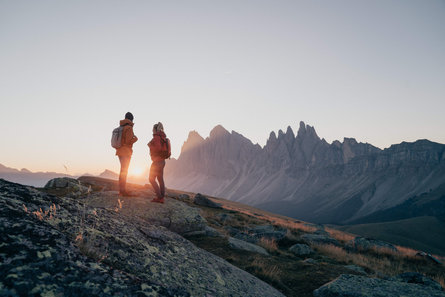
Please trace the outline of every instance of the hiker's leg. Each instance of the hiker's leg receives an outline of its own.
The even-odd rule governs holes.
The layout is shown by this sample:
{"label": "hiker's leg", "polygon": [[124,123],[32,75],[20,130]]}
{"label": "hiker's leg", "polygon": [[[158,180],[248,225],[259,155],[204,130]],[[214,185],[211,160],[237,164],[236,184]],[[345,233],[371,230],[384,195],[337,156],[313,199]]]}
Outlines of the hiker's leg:
{"label": "hiker's leg", "polygon": [[126,191],[126,183],[129,165],[130,163],[131,156],[119,156],[119,158],[121,166],[119,178],[119,192],[121,193],[125,193]]}
{"label": "hiker's leg", "polygon": [[165,161],[160,161],[159,164],[160,162],[158,169],[157,179],[159,183],[160,188],[160,192],[162,199],[165,195],[165,185],[163,177],[163,172],[165,165]]}
{"label": "hiker's leg", "polygon": [[152,164],[150,168],[149,181],[152,186],[154,191],[155,191],[156,196],[158,199],[162,198],[158,184],[156,183],[157,169],[156,162],[152,162]]}

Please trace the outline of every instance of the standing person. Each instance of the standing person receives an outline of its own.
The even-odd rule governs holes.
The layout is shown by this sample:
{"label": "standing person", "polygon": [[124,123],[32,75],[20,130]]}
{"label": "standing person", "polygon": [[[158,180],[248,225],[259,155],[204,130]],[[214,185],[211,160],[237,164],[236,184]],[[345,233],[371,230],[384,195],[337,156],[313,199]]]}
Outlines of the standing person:
{"label": "standing person", "polygon": [[129,165],[133,151],[132,148],[133,144],[139,139],[133,134],[133,128],[134,124],[133,121],[134,117],[133,117],[132,113],[128,112],[125,115],[125,119],[120,121],[120,126],[123,127],[122,134],[122,143],[121,147],[116,149],[116,154],[119,158],[120,164],[121,166],[119,178],[119,196],[131,196],[126,190],[126,183]]}
{"label": "standing person", "polygon": [[171,153],[170,142],[165,133],[164,132],[164,128],[161,122],[159,122],[153,126],[153,137],[151,141],[147,144],[150,150],[150,155],[152,160],[152,164],[150,168],[149,180],[156,194],[156,198],[153,199],[152,202],[164,203],[165,190],[165,186],[163,176],[163,172],[165,165],[165,159],[169,158]]}

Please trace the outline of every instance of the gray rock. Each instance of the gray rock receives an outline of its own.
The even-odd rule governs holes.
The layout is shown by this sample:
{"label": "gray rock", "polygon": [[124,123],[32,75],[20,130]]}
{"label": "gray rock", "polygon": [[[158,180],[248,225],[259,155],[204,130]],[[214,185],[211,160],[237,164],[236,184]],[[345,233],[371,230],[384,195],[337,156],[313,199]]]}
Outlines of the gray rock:
{"label": "gray rock", "polygon": [[61,177],[63,178],[55,178],[48,181],[44,187],[44,188],[49,189],[53,189],[70,188],[74,191],[87,192],[89,188],[81,184],[81,182],[75,179],[66,177]]}
{"label": "gray rock", "polygon": [[172,231],[182,235],[188,233],[196,231],[204,231],[207,225],[205,220],[200,214],[199,208],[191,207],[185,203],[172,198],[166,198],[164,204],[155,203],[151,202],[151,198],[146,197],[147,192],[140,192],[137,197],[121,198],[114,192],[102,192],[100,193],[94,193],[88,200],[88,205],[95,207],[103,207],[109,209],[116,210],[124,215],[135,216],[143,219],[152,224],[165,227]]}
{"label": "gray rock", "polygon": [[340,246],[340,243],[335,239],[331,237],[326,235],[316,234],[305,234],[300,237],[303,239],[303,240],[309,243],[322,244],[331,244],[336,246]]}
{"label": "gray rock", "polygon": [[428,253],[426,253],[422,251],[418,252],[417,252],[415,256],[418,257],[420,257],[426,259],[426,260],[434,262],[436,264],[437,264],[441,265],[442,263],[437,258],[432,255]]}
{"label": "gray rock", "polygon": [[220,232],[213,228],[208,226],[206,226],[205,229],[205,235],[211,237],[223,237],[223,236]]}
{"label": "gray rock", "polygon": [[234,249],[243,250],[251,252],[259,253],[264,255],[268,255],[268,252],[263,248],[257,245],[241,240],[231,237],[229,237],[229,246]]}
{"label": "gray rock", "polygon": [[[140,215],[152,204],[131,203],[125,200],[122,209],[116,211],[103,207],[94,208],[77,200],[65,197],[61,198],[46,194],[30,188],[0,180],[0,240],[2,247],[2,263],[0,271],[0,296],[121,296],[124,291],[126,296],[283,296],[280,292],[244,271],[237,268],[220,258],[197,247],[179,235],[161,226],[153,225]],[[125,208],[134,208],[134,215],[128,210],[124,213]],[[41,207],[44,214],[37,214]],[[139,197],[130,197],[135,200]]]}
{"label": "gray rock", "polygon": [[180,194],[179,196],[178,194],[178,199],[183,200],[189,200],[190,198],[190,196],[186,194]]}
{"label": "gray rock", "polygon": [[314,259],[310,258],[306,259],[302,262],[304,263],[313,264],[315,264],[313,265],[318,264],[318,261]]}
{"label": "gray rock", "polygon": [[412,283],[407,283],[396,281],[392,281],[353,275],[341,275],[341,276],[317,289],[312,293],[316,297],[418,297],[422,296],[435,297],[445,297],[445,293],[443,291],[432,288],[431,287]]}
{"label": "gray rock", "polygon": [[361,273],[366,275],[367,274],[365,270],[361,267],[354,265],[345,265],[344,267],[348,269],[356,272]]}
{"label": "gray rock", "polygon": [[389,243],[382,241],[369,238],[360,237],[356,237],[353,241],[349,243],[355,250],[368,250],[375,249],[379,250],[386,249],[396,252],[397,252],[397,248],[393,245]]}
{"label": "gray rock", "polygon": [[282,228],[276,230],[272,225],[261,225],[246,229],[242,231],[237,229],[233,230],[229,228],[228,229],[231,235],[235,238],[252,243],[256,244],[263,238],[269,240],[279,241],[286,236],[287,230]]}
{"label": "gray rock", "polygon": [[194,199],[194,203],[198,205],[203,206],[214,208],[222,208],[222,205],[214,202],[205,196],[199,193],[195,195]]}
{"label": "gray rock", "polygon": [[314,252],[312,249],[312,248],[305,244],[295,244],[289,248],[289,252],[290,251],[296,255],[301,256],[308,255]]}
{"label": "gray rock", "polygon": [[199,236],[218,237],[223,237],[223,235],[213,228],[208,226],[206,226],[204,230],[193,231],[184,233],[183,235],[188,237],[189,236]]}
{"label": "gray rock", "polygon": [[442,288],[440,284],[428,277],[422,274],[415,272],[406,272],[394,277],[389,278],[386,280],[395,281],[396,281],[408,283],[412,283],[427,286],[437,290],[442,290]]}

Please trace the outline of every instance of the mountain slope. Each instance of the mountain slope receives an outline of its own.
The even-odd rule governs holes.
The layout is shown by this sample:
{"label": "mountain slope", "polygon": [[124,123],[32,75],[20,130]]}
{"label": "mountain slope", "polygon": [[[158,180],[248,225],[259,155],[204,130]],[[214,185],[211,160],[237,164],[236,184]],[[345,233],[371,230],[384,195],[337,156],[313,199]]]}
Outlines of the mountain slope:
{"label": "mountain slope", "polygon": [[396,206],[417,195],[434,190],[445,184],[445,145],[422,140],[411,143],[404,142],[383,150],[369,144],[359,143],[354,138],[345,138],[343,142],[335,141],[331,144],[319,138],[314,128],[301,122],[296,137],[290,127],[284,132],[280,130],[277,136],[273,131],[263,149],[235,131],[229,132],[220,126],[215,127],[208,138],[204,139],[195,132],[190,133],[178,159],[167,163],[165,177],[170,187],[222,197],[260,207],[264,209],[309,221],[324,223],[347,223]]}
{"label": "mountain slope", "polygon": [[395,244],[405,246],[435,254],[445,255],[445,222],[440,220],[435,217],[425,216],[380,223],[376,223],[340,226],[335,228],[347,232],[386,241]]}

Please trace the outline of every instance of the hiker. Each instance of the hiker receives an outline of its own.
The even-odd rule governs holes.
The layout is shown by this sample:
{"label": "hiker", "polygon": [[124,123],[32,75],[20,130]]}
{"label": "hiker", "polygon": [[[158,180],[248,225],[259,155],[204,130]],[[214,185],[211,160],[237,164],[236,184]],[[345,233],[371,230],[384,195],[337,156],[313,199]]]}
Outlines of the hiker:
{"label": "hiker", "polygon": [[163,123],[159,122],[153,126],[153,137],[151,141],[147,144],[150,150],[150,154],[152,161],[151,168],[150,166],[149,180],[156,194],[156,198],[153,199],[152,202],[164,203],[165,190],[165,186],[163,176],[163,172],[165,165],[165,159],[169,158],[171,153],[170,142],[164,131]]}
{"label": "hiker", "polygon": [[131,158],[133,152],[132,148],[133,144],[139,139],[134,135],[133,130],[134,123],[133,122],[134,117],[133,117],[132,113],[128,112],[125,115],[125,119],[120,121],[120,126],[122,127],[122,131],[121,146],[116,149],[116,154],[119,158],[120,164],[121,166],[119,178],[119,196],[131,196],[131,194],[126,191],[126,183],[128,170]]}

